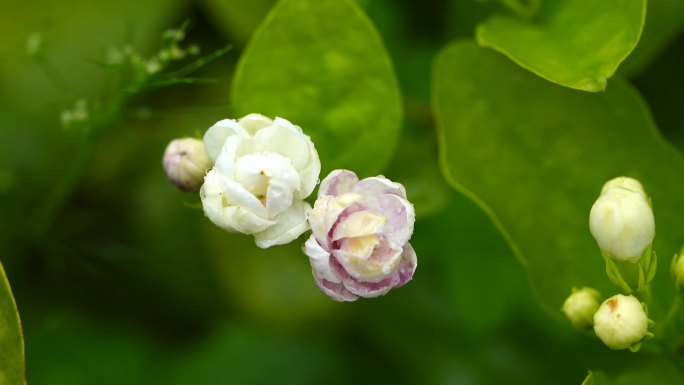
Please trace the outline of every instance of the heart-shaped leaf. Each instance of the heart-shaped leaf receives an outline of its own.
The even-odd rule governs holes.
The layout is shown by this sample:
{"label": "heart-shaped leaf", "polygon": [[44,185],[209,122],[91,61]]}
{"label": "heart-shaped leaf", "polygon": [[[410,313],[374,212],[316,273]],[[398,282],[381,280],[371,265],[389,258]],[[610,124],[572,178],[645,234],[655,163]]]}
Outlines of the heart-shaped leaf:
{"label": "heart-shaped leaf", "polygon": [[604,90],[608,79],[614,74],[620,64],[632,51],[636,46],[643,28],[646,11],[646,0],[559,0],[544,2],[536,17],[527,21],[510,16],[496,16],[478,26],[476,34],[478,43],[501,52],[523,67],[552,82],[568,87],[592,92]]}
{"label": "heart-shaped leaf", "polygon": [[284,0],[276,5],[249,43],[239,62],[232,90],[233,110],[238,116],[256,112],[271,116],[281,116],[300,126],[313,140],[321,158],[323,175],[335,168],[353,169],[360,175],[378,174],[392,157],[397,142],[402,116],[401,96],[389,56],[378,33],[360,8],[351,0],[320,1],[316,0]]}

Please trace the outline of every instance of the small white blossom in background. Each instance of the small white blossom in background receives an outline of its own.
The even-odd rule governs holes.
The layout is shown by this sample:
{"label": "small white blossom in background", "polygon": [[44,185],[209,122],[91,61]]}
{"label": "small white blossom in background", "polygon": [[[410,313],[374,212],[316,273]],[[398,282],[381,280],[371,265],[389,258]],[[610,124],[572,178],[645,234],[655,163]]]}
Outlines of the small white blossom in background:
{"label": "small white blossom in background", "polygon": [[77,99],[71,109],[61,111],[60,116],[60,120],[63,128],[68,130],[75,129],[89,130],[89,124],[90,116],[87,99]]}
{"label": "small white blossom in background", "polygon": [[563,304],[562,311],[571,322],[576,329],[587,329],[593,326],[594,315],[599,307],[599,294],[597,290],[588,287],[584,287],[580,289],[573,289],[573,291]]}
{"label": "small white blossom in background", "polygon": [[163,158],[163,167],[170,182],[174,184],[178,189],[188,192],[197,192],[202,184],[207,171],[213,164],[209,158],[202,141],[194,138],[182,138],[171,141],[166,148]]}
{"label": "small white blossom in background", "polygon": [[618,177],[605,184],[599,197],[591,208],[589,225],[591,232],[603,252],[615,260],[634,263],[638,262],[642,255],[651,245],[655,236],[655,223],[654,216],[647,197],[640,183],[634,179],[625,177]]}
{"label": "small white blossom in background", "polygon": [[383,295],[392,289],[402,286],[412,278],[417,265],[416,253],[408,242],[413,232],[415,217],[414,206],[407,201],[404,187],[381,176],[359,180],[353,172],[346,170],[335,170],[322,181],[316,202],[309,218],[313,234],[304,245],[304,252],[309,257],[316,282],[321,291],[335,301],[353,301],[361,297],[371,298]]}
{"label": "small white blossom in background", "polygon": [[318,154],[310,138],[297,126],[282,118],[271,119],[258,114],[250,114],[237,121],[230,119],[221,120],[208,129],[204,137],[204,142],[208,155],[215,165],[206,175],[200,194],[205,214],[214,224],[228,231],[254,235],[257,246],[263,248],[291,242],[308,229],[307,215],[311,207],[304,201],[313,191],[317,183],[321,167]]}
{"label": "small white blossom in background", "polygon": [[594,330],[597,336],[611,349],[618,350],[633,347],[643,340],[647,336],[652,336],[648,331],[649,321],[648,317],[641,302],[633,296],[626,296],[619,294],[608,299],[603,302],[594,316]]}

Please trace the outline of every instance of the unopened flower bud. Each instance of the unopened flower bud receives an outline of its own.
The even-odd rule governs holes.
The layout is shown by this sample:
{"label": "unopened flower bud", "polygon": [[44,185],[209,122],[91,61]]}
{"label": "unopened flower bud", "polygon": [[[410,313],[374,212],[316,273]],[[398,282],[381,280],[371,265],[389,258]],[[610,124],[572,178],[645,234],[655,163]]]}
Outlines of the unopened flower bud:
{"label": "unopened flower bud", "polygon": [[182,138],[171,141],[164,152],[163,161],[163,166],[169,181],[182,191],[191,192],[195,192],[199,191],[204,179],[207,169],[212,168],[212,163],[209,157],[202,141],[194,138]]}
{"label": "unopened flower bud", "polygon": [[648,330],[649,320],[643,306],[635,296],[626,296],[619,294],[608,299],[603,302],[594,316],[594,330],[597,336],[611,349],[617,350],[629,348],[634,346],[643,340],[649,334]]}
{"label": "unopened flower bud", "polygon": [[599,294],[597,290],[585,286],[584,288],[578,289],[573,288],[573,291],[563,304],[562,311],[572,323],[575,328],[580,329],[589,329],[593,324],[594,313],[595,314],[599,307]]}
{"label": "unopened flower bud", "polygon": [[602,188],[601,195],[605,193],[609,190],[615,188],[621,188],[630,190],[636,192],[638,192],[645,196],[645,192],[641,183],[637,180],[633,178],[621,176],[622,177],[617,177],[606,182]]}
{"label": "unopened flower bud", "polygon": [[615,260],[636,263],[651,244],[655,235],[655,223],[652,210],[639,182],[630,178],[620,177],[607,182],[603,189],[601,194],[592,207],[590,214],[590,229],[601,250]]}
{"label": "unopened flower bud", "polygon": [[675,255],[672,266],[672,272],[674,275],[678,288],[684,291],[684,246],[679,254]]}

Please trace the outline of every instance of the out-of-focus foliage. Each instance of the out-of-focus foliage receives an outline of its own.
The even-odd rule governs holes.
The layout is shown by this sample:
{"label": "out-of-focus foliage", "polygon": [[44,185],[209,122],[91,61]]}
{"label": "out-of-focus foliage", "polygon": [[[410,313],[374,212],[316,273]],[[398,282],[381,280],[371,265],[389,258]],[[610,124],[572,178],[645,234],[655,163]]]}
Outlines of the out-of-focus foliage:
{"label": "out-of-focus foliage", "polygon": [[[637,90],[621,79],[608,79],[607,93],[589,94],[544,80],[499,52],[474,45],[477,25],[490,26],[492,16],[519,20],[520,29],[496,31],[512,41],[526,25],[538,25],[548,10],[586,3],[578,0],[446,0],[397,2],[390,0],[283,0],[227,1],[209,0],[69,2],[11,0],[0,5],[0,251],[25,329],[27,381],[31,384],[347,384],[352,382],[406,384],[580,384],[590,370],[604,383],[674,383],[681,379],[682,313],[676,313],[637,354],[610,351],[592,335],[577,333],[568,322],[541,310],[550,307],[554,315],[573,285],[594,284],[606,296],[618,290],[601,277],[603,262],[587,228],[588,211],[604,180],[623,172],[639,177],[653,198],[660,266],[652,296],[657,306],[648,311],[661,321],[673,292],[667,268],[670,256],[684,241],[676,217],[681,211],[681,161],[658,135],[647,108],[667,138],[684,149],[680,102],[684,39],[681,0],[650,0],[642,39],[620,68]],[[171,138],[201,135],[215,121],[254,112],[284,116],[300,126],[315,139],[326,172],[335,167],[353,168],[362,177],[378,172],[404,184],[418,215],[412,242],[420,261],[413,281],[384,297],[345,305],[331,302],[315,288],[307,258],[299,249],[304,239],[266,250],[257,249],[250,238],[226,233],[203,217],[198,196],[176,192],[163,175],[160,156]],[[129,46],[146,58],[158,52],[165,31],[189,22],[184,43],[200,45],[200,56],[231,45],[229,53],[191,75],[204,81],[122,95],[116,72],[97,65],[115,53],[111,48]],[[124,103],[98,133],[62,129],[59,116],[83,98],[91,109],[104,108],[113,95]],[[591,53],[612,71],[633,47],[636,15],[616,12],[602,13],[600,31],[616,31],[624,24],[630,37],[617,47],[624,55]],[[444,131],[448,176],[490,205],[490,214],[446,182],[439,165],[435,116]],[[596,40],[562,30],[559,42],[598,45]],[[430,108],[430,92],[440,94],[435,115]],[[503,235],[487,214],[495,215],[506,231]],[[528,41],[518,63],[535,48]],[[527,159],[526,167],[517,167],[511,159]],[[578,49],[558,50],[577,59]],[[456,36],[470,42],[449,45]],[[524,267],[514,255],[526,257]]]}

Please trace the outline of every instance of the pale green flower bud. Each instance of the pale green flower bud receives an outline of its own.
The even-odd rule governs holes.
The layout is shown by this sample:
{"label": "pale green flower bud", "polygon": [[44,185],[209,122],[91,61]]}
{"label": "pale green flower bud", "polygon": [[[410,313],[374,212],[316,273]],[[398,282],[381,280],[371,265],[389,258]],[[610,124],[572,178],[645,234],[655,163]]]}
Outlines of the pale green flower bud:
{"label": "pale green flower bud", "polygon": [[599,292],[592,288],[588,287],[584,287],[580,289],[573,288],[571,295],[565,301],[561,310],[571,322],[576,329],[587,329],[593,326],[593,319],[595,314],[599,307]]}
{"label": "pale green flower bud", "polygon": [[639,182],[631,178],[621,177],[610,181],[604,186],[602,193],[591,208],[589,225],[592,234],[603,252],[615,260],[636,263],[652,243],[655,235],[655,222],[652,210]]}
{"label": "pale green flower bud", "polygon": [[672,271],[674,275],[678,288],[684,291],[684,246],[679,254],[675,256],[672,265]]}
{"label": "pale green flower bud", "polygon": [[204,180],[204,178],[207,170],[212,167],[212,163],[203,144],[202,140],[191,138],[182,138],[171,141],[164,152],[163,161],[163,166],[169,181],[175,185],[178,189],[188,192],[198,192]]}
{"label": "pale green flower bud", "polygon": [[619,294],[608,299],[603,302],[594,316],[594,330],[597,336],[611,349],[617,350],[629,348],[633,348],[639,344],[646,336],[650,336],[648,330],[649,320],[642,304],[638,299],[633,296],[626,296]]}

